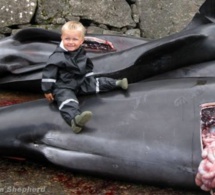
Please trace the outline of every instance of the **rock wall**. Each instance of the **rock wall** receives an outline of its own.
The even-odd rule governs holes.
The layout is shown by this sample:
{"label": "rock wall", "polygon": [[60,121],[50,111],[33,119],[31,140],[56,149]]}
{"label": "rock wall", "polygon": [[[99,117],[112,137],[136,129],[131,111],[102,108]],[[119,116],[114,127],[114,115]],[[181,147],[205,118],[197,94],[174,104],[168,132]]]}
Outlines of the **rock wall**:
{"label": "rock wall", "polygon": [[160,38],[177,32],[183,29],[188,24],[203,2],[205,0],[123,0],[0,0],[0,38],[16,33],[19,30],[24,28],[35,27],[59,31],[61,27],[66,21],[73,20],[81,21],[87,29],[87,33],[106,34],[122,34],[124,35],[142,37],[152,39]]}

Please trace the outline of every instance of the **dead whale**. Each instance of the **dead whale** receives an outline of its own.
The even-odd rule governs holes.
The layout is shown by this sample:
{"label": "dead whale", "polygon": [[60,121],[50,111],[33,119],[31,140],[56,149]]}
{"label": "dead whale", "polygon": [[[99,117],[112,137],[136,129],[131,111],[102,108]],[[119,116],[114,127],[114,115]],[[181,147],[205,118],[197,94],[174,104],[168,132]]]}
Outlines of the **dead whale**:
{"label": "dead whale", "polygon": [[[19,84],[20,89],[24,89],[29,81],[32,85],[32,82],[37,84],[34,85],[40,85],[41,73],[49,56],[55,49],[60,40],[60,34],[56,32],[42,29],[35,28],[31,28],[22,30],[13,36],[0,40],[0,46],[2,49],[0,56],[0,76],[1,74],[0,82],[1,86],[12,87]],[[89,57],[93,60],[95,66],[94,70],[96,74],[108,73],[109,72],[114,72],[118,69],[124,69],[124,67],[133,63],[134,63],[135,58],[141,54],[140,50],[137,52],[133,52],[134,57],[126,59],[124,58],[130,54],[125,51],[130,50],[134,50],[135,46],[148,42],[146,40],[138,38],[132,38],[123,36],[103,35],[90,35],[90,36],[113,42],[115,47],[116,51],[112,52],[111,50],[108,52],[92,52],[91,49],[88,53]]]}
{"label": "dead whale", "polygon": [[[94,114],[94,116],[85,129],[83,133],[76,135],[72,134],[70,127],[64,122],[54,104],[47,105],[47,101],[43,99],[36,101],[0,108],[0,123],[4,124],[1,129],[0,154],[4,156],[8,156],[23,157],[28,159],[41,160],[45,160],[54,164],[71,169],[96,175],[110,176],[114,178],[123,178],[128,180],[149,183],[155,185],[162,185],[178,187],[196,188],[194,180],[201,157],[199,121],[199,112],[198,107],[200,103],[207,101],[211,101],[213,98],[214,79],[207,79],[204,85],[199,84],[198,79],[194,78],[187,79],[161,80],[154,81],[142,82],[130,85],[129,91],[125,94],[122,92],[117,91],[97,96],[84,96],[80,98],[80,105],[82,109],[90,109]],[[11,117],[13,121],[11,124]]]}
{"label": "dead whale", "polygon": [[[215,30],[213,9],[210,9],[213,4],[213,0],[207,0],[200,8],[188,26],[180,32],[157,40],[150,41],[138,38],[110,35],[90,35],[92,36],[111,41],[114,45],[117,51],[111,52],[98,53],[92,52],[88,52],[95,66],[94,70],[96,76],[107,76],[117,78],[127,77],[130,83],[134,83],[154,76],[174,70],[189,67],[201,63],[213,61],[214,57],[213,51],[215,47],[214,38],[214,32]],[[17,86],[22,89],[26,89],[29,82],[34,83],[35,91],[40,84],[41,72],[49,55],[53,52],[60,40],[60,34],[56,32],[44,30],[44,29],[31,28],[22,30],[16,34],[0,41],[0,46],[2,49],[0,56],[0,82],[1,86],[12,87]],[[196,72],[204,66],[194,66]]]}
{"label": "dead whale", "polygon": [[[97,75],[106,75],[119,78],[126,75],[130,82],[130,90],[126,93],[114,92],[96,95],[80,97],[81,109],[90,109],[94,113],[94,117],[87,127],[85,133],[73,136],[70,129],[63,121],[54,105],[49,105],[43,100],[0,108],[0,114],[1,130],[0,155],[5,156],[23,157],[38,160],[44,160],[63,167],[88,173],[162,185],[196,188],[195,177],[201,157],[199,117],[199,105],[205,102],[213,101],[214,87],[214,56],[213,52],[215,46],[213,41],[215,33],[212,10],[208,8],[214,3],[210,0],[206,0],[190,24],[182,31],[173,35],[157,40],[149,41],[129,38],[126,40],[134,45],[127,44],[125,48],[120,43],[125,37],[113,36],[106,37],[119,48],[116,52],[95,54],[91,53]],[[14,51],[23,46],[24,50],[19,50],[24,57],[19,61],[22,67],[14,66],[14,61],[1,61],[1,72],[0,86],[31,88],[36,89],[39,85],[41,74],[41,70],[44,65],[44,61],[39,60],[43,53],[45,60],[58,41],[54,39],[50,43],[45,41],[34,42],[22,40],[22,33],[28,33],[27,29],[16,36],[4,40],[6,49],[9,41],[12,45],[5,52],[5,58],[12,47]],[[42,44],[47,53],[37,51]],[[13,50],[8,60],[16,58]],[[33,44],[35,49],[29,51],[29,44]],[[31,53],[38,54],[39,58],[32,57]],[[20,113],[26,113],[25,119]],[[101,67],[101,62],[105,64]]]}

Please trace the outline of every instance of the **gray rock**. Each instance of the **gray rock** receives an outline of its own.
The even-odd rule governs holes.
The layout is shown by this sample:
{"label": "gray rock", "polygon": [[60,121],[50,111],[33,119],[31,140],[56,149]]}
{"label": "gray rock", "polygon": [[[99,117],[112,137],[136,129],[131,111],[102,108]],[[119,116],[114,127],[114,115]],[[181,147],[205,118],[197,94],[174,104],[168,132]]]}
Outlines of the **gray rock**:
{"label": "gray rock", "polygon": [[66,15],[66,10],[68,7],[68,1],[62,0],[38,0],[38,8],[36,13],[35,22],[39,24],[52,24],[54,20],[55,24],[58,19],[59,18],[64,18]]}
{"label": "gray rock", "polygon": [[94,26],[90,26],[88,27],[86,32],[88,33],[86,34],[103,34],[104,31],[105,30],[99,27]]}
{"label": "gray rock", "polygon": [[132,12],[132,17],[135,23],[139,23],[140,17],[137,6],[136,4],[132,4],[131,6]]}
{"label": "gray rock", "polygon": [[55,24],[59,24],[63,25],[66,21],[64,18],[57,18],[52,20],[54,21],[51,23]]}
{"label": "gray rock", "polygon": [[3,34],[10,34],[12,31],[12,29],[7,27],[0,27],[0,33]]}
{"label": "gray rock", "polygon": [[30,23],[31,20],[35,12],[35,11],[37,4],[37,0],[1,0],[0,3],[0,17],[1,15],[0,22],[0,27],[23,24]]}
{"label": "gray rock", "polygon": [[190,1],[184,0],[143,0],[136,0],[136,4],[138,8],[140,16],[140,28],[142,32],[142,36],[144,37],[153,38],[160,38],[178,32],[184,28],[190,21],[194,15],[198,10],[199,6],[205,1],[203,0],[188,0]]}
{"label": "gray rock", "polygon": [[88,28],[88,32],[108,34],[124,34],[130,36],[139,36],[150,39],[155,39],[167,36],[180,31],[185,28],[199,8],[200,6],[205,0],[124,0],[0,0],[0,13],[1,17],[0,22],[0,31],[1,37],[9,35],[17,30],[25,28],[34,27],[44,28],[50,30],[60,31],[62,24],[70,20],[80,21]]}
{"label": "gray rock", "polygon": [[136,26],[136,25],[131,16],[131,9],[128,3],[124,0],[95,0],[91,1],[87,0],[70,0],[69,3],[71,7],[70,11],[74,16],[78,16],[82,18],[82,19],[86,19],[91,20],[97,23],[105,24],[111,26],[119,28],[121,28],[125,26]]}
{"label": "gray rock", "polygon": [[141,36],[141,32],[140,29],[130,29],[126,31],[125,35],[137,37],[140,37]]}

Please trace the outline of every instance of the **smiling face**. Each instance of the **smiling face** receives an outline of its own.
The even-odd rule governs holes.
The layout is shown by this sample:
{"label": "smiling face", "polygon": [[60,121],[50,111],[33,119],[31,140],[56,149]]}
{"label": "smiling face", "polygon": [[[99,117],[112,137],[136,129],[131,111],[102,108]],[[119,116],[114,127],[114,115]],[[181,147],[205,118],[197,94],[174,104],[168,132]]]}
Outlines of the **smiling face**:
{"label": "smiling face", "polygon": [[71,30],[64,30],[62,33],[61,39],[62,39],[63,44],[66,50],[67,49],[69,51],[74,51],[78,49],[82,44],[84,40],[84,35],[82,31],[80,30],[73,29]]}

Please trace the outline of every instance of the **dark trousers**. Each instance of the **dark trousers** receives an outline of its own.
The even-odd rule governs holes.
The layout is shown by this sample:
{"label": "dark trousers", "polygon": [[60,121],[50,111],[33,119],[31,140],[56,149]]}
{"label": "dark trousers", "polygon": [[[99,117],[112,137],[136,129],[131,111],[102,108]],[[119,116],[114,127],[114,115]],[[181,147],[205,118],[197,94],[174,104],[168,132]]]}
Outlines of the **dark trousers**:
{"label": "dark trousers", "polygon": [[115,79],[104,77],[97,78],[91,77],[86,77],[86,78],[82,84],[75,90],[70,89],[66,88],[56,88],[54,91],[54,95],[55,101],[56,101],[61,114],[65,121],[70,125],[71,125],[71,120],[77,115],[81,113],[79,106],[79,103],[76,95],[80,94],[80,95],[97,93],[102,92],[106,92],[117,88]]}

